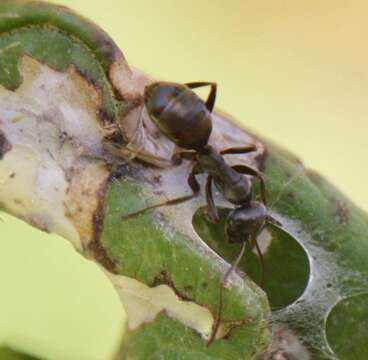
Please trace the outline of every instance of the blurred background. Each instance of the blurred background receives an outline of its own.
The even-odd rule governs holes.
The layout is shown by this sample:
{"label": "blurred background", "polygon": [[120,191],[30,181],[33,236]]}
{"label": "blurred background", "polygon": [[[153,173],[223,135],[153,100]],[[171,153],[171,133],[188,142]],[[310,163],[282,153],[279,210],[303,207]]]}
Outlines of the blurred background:
{"label": "blurred background", "polygon": [[[297,154],[307,166],[320,172],[364,209],[368,211],[368,189],[365,185],[367,176],[368,92],[368,6],[365,0],[335,1],[223,0],[106,0],[102,1],[80,0],[62,0],[54,2],[69,6],[94,21],[107,31],[123,51],[129,63],[159,79],[183,82],[204,80],[217,81],[219,88],[217,106],[235,117],[248,127]],[[52,357],[67,359],[104,359],[119,335],[121,312],[119,303],[111,288],[94,266],[80,260],[70,246],[55,236],[51,237],[5,216],[5,222],[1,224],[0,260],[2,292],[9,295],[7,307],[2,306],[4,299],[0,299],[0,339],[19,344],[19,335],[27,348],[48,350],[48,354],[61,354],[57,347],[63,338],[64,357]],[[37,285],[37,296],[27,297],[33,283]],[[29,328],[37,332],[36,340],[27,338]],[[28,283],[27,292],[22,291],[23,282]],[[22,299],[13,303],[14,294]],[[14,285],[13,271],[18,282]]]}

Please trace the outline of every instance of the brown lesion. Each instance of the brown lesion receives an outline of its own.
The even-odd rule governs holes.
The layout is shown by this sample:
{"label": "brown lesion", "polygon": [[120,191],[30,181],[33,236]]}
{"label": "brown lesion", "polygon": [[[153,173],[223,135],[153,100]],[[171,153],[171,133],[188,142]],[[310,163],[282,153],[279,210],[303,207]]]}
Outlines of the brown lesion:
{"label": "brown lesion", "polygon": [[11,150],[12,149],[12,145],[11,144],[8,140],[5,134],[0,129],[0,160],[2,160],[5,154]]}
{"label": "brown lesion", "polygon": [[222,339],[226,340],[230,340],[234,331],[239,327],[251,323],[255,320],[250,317],[246,317],[240,320],[223,320],[221,323],[220,330],[218,336]]}
{"label": "brown lesion", "polygon": [[84,249],[88,253],[100,264],[106,269],[112,273],[116,273],[114,261],[109,256],[101,243],[101,236],[103,231],[105,212],[105,203],[106,187],[108,186],[109,172],[104,163],[96,163],[87,167],[82,167],[74,168],[69,174],[69,185],[67,191],[67,199],[64,204],[66,217],[70,219],[77,229]]}
{"label": "brown lesion", "polygon": [[335,212],[337,223],[341,225],[344,225],[348,223],[350,218],[350,210],[348,206],[344,200],[340,199],[334,199],[335,205]]}
{"label": "brown lesion", "polygon": [[311,360],[312,356],[309,352],[305,346],[296,335],[293,330],[289,328],[285,325],[279,324],[273,324],[273,335],[272,342],[268,349],[263,357],[264,360],[296,360],[298,359]]}
{"label": "brown lesion", "polygon": [[109,257],[106,251],[98,240],[93,240],[88,246],[88,250],[93,254],[94,260],[98,262],[100,264],[107,270],[114,274],[118,273],[117,272],[116,269],[116,265],[113,260]]}
{"label": "brown lesion", "polygon": [[[334,211],[335,218],[337,225],[345,225],[349,222],[351,215],[351,211],[348,202],[342,197],[337,196],[337,194],[331,194],[325,191],[324,193]],[[319,188],[328,185],[321,175],[316,172],[312,170],[308,169],[306,173],[309,179]]]}
{"label": "brown lesion", "polygon": [[307,177],[308,175],[309,180],[318,187],[322,185],[324,182],[325,181],[320,174],[319,174],[315,171],[311,169],[307,169],[306,172]]}
{"label": "brown lesion", "polygon": [[96,204],[95,209],[92,215],[92,232],[89,243],[87,244],[87,248],[97,262],[103,266],[107,270],[114,274],[117,274],[116,265],[113,259],[109,255],[101,242],[104,227],[105,213],[105,204],[107,189],[112,182],[124,175],[123,167],[114,168],[114,170],[111,170],[106,167],[109,172],[106,176],[106,178],[94,192],[93,196],[96,200]]}
{"label": "brown lesion", "polygon": [[170,287],[178,297],[179,298],[184,301],[193,301],[193,299],[192,299],[185,294],[176,287],[168,272],[164,270],[162,270],[159,275],[155,276],[153,283],[149,286],[154,287],[156,287],[160,285],[166,285]]}
{"label": "brown lesion", "polygon": [[[154,288],[161,285],[166,285],[172,289],[176,295],[180,300],[185,301],[192,302],[193,298],[189,297],[186,293],[189,293],[193,291],[193,286],[189,285],[184,287],[184,292],[178,289],[175,285],[168,272],[164,270],[162,270],[159,275],[156,276],[153,282],[150,286]],[[226,340],[230,338],[233,331],[240,326],[250,323],[255,320],[249,317],[246,317],[242,319],[230,320],[222,320],[219,328],[218,337]],[[205,287],[209,286],[206,282]]]}
{"label": "brown lesion", "polygon": [[105,213],[105,201],[106,189],[110,175],[110,172],[105,163],[101,161],[90,161],[86,160],[86,164],[80,163],[68,171],[68,187],[66,193],[66,199],[64,203],[65,215],[75,226],[80,236],[83,248],[93,256],[95,260],[111,272],[115,272],[115,265],[113,261],[107,254],[100,242],[103,229]]}
{"label": "brown lesion", "polygon": [[102,235],[104,226],[105,212],[105,202],[106,192],[109,181],[108,180],[103,184],[102,184],[95,194],[97,198],[97,206],[95,211],[93,215],[93,232],[92,241],[88,245],[88,249],[93,255],[96,260],[105,268],[109,271],[115,274],[117,273],[116,269],[116,265],[112,258],[108,254],[101,242]]}

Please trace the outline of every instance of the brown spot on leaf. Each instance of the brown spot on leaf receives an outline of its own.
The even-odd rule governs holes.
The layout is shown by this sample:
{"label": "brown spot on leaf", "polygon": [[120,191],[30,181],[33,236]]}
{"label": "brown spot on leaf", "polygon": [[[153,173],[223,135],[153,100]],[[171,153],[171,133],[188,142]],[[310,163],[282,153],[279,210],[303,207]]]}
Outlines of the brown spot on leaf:
{"label": "brown spot on leaf", "polygon": [[289,354],[282,350],[277,350],[270,355],[270,359],[273,360],[296,360],[296,359],[293,355]]}
{"label": "brown spot on leaf", "polygon": [[126,142],[120,129],[120,128],[116,122],[111,122],[105,121],[104,126],[104,134],[105,132],[104,139],[105,143],[109,143],[114,145],[116,147],[123,146]]}
{"label": "brown spot on leaf", "polygon": [[100,242],[101,241],[94,240],[88,245],[89,251],[91,251],[94,256],[94,259],[99,263],[106,269],[112,273],[116,274],[117,273],[114,261],[109,257],[106,251],[102,246]]}
{"label": "brown spot on leaf", "polygon": [[246,318],[239,320],[233,320],[223,321],[223,326],[227,327],[226,328],[226,333],[223,337],[222,339],[226,340],[230,339],[233,331],[234,330],[238,327],[246,324],[251,322],[252,320],[251,318],[247,317]]}
{"label": "brown spot on leaf", "polygon": [[157,185],[161,185],[162,181],[162,176],[160,175],[154,175],[152,181],[153,184]]}
{"label": "brown spot on leaf", "polygon": [[335,211],[337,223],[343,225],[347,224],[350,218],[350,210],[344,201],[340,199],[335,199]]}
{"label": "brown spot on leaf", "polygon": [[193,286],[191,285],[186,285],[185,287],[184,285],[184,289],[186,292],[190,292],[193,291]]}
{"label": "brown spot on leaf", "polygon": [[307,169],[306,172],[306,174],[308,177],[315,185],[320,186],[323,182],[324,181],[322,177],[315,171],[313,170]]}
{"label": "brown spot on leaf", "polygon": [[2,159],[7,152],[11,150],[12,147],[10,143],[7,139],[4,133],[0,130],[0,160]]}
{"label": "brown spot on leaf", "polygon": [[294,200],[295,198],[295,194],[292,192],[287,192],[286,197],[290,200]]}
{"label": "brown spot on leaf", "polygon": [[42,219],[40,217],[32,216],[34,217],[30,217],[29,220],[28,220],[31,225],[47,233],[50,233],[50,231],[46,223],[44,223]]}
{"label": "brown spot on leaf", "polygon": [[[92,241],[88,245],[89,250],[91,251],[95,259],[103,266],[112,273],[116,273],[116,265],[113,259],[109,256],[107,252],[101,243],[101,239],[103,232],[104,227],[105,209],[105,200],[106,194],[108,187],[112,182],[126,174],[126,170],[125,166],[121,166],[111,171],[109,175],[106,179],[97,190],[92,196],[97,199],[97,204],[96,209],[93,215],[93,230]],[[84,194],[85,195],[91,196],[91,194],[86,190]]]}
{"label": "brown spot on leaf", "polygon": [[263,358],[265,360],[295,360],[300,359],[311,360],[312,358],[309,353],[300,340],[294,333],[291,329],[289,329],[284,325],[275,324],[273,327],[273,333],[272,342]]}
{"label": "brown spot on leaf", "polygon": [[95,105],[93,108],[95,109],[97,117],[102,123],[102,124],[114,122],[114,119],[107,112],[104,108],[102,99],[103,97],[103,90],[99,83],[85,71],[74,65],[71,65],[75,73],[79,75],[82,80],[83,78],[86,83],[91,90],[91,94],[94,96],[91,96],[91,100]]}

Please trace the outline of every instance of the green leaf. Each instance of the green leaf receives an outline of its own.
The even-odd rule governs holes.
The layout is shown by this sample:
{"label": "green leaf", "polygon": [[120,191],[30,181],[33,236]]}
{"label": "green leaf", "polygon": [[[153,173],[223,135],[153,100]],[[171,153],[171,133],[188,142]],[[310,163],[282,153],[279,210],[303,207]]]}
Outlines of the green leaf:
{"label": "green leaf", "polygon": [[[334,345],[337,341],[334,333],[328,337],[329,345],[326,341],[326,329],[325,320],[331,308],[342,298],[354,296],[368,290],[368,264],[366,260],[368,252],[368,244],[367,240],[368,226],[367,215],[353,204],[329,183],[313,172],[304,168],[300,162],[285,152],[273,146],[269,146],[269,156],[266,161],[264,170],[267,180],[268,197],[271,209],[278,214],[285,230],[295,238],[304,248],[309,260],[311,271],[307,288],[295,303],[275,313],[274,318],[295,330],[299,337],[310,350],[315,358],[338,358],[331,350],[335,350]],[[356,312],[351,309],[343,314],[340,319],[342,325],[348,324],[353,318],[357,325],[364,321]],[[356,343],[352,334],[349,342],[358,346],[359,341]]]}
{"label": "green leaf", "polygon": [[[219,285],[223,275],[216,266],[216,261],[210,254],[206,254],[202,244],[197,242],[196,238],[188,232],[180,231],[180,227],[175,226],[175,219],[164,213],[158,219],[155,213],[149,212],[139,217],[126,221],[121,220],[122,214],[145,206],[142,197],[151,198],[147,193],[147,184],[139,182],[139,178],[132,179],[127,172],[120,179],[116,179],[110,184],[106,200],[106,211],[102,239],[102,244],[113,261],[117,273],[127,275],[151,286],[165,284],[173,288],[182,300],[189,300],[206,307],[215,315],[219,305]],[[217,340],[209,347],[198,335],[164,316],[160,316],[155,322],[145,324],[142,329],[134,332],[134,340],[127,346],[129,355],[142,359],[155,348],[161,348],[160,343],[171,344],[172,349],[167,349],[167,359],[174,358],[179,348],[183,359],[189,359],[196,354],[215,359],[252,358],[256,353],[261,354],[268,342],[267,317],[267,303],[262,293],[250,283],[244,283],[226,290],[224,300],[225,304],[223,321],[227,320],[245,322],[240,326],[235,326],[229,339]],[[165,177],[163,170],[159,170],[160,176]],[[133,174],[140,171],[136,169],[129,172]],[[123,202],[120,194],[125,194]],[[167,170],[168,176],[172,170]]]}
{"label": "green leaf", "polygon": [[[43,3],[5,0],[0,5],[0,108],[2,115],[0,126],[0,193],[2,208],[45,230],[57,232],[72,242],[86,257],[99,263],[115,286],[128,313],[128,330],[123,340],[122,358],[147,359],[254,359],[279,355],[301,359],[335,359],[339,356],[348,359],[365,359],[367,355],[366,297],[368,286],[368,217],[329,183],[303,166],[294,156],[274,145],[240,129],[224,116],[213,114],[214,130],[210,142],[219,149],[253,143],[259,148],[257,154],[233,157],[235,163],[246,163],[261,169],[265,176],[269,212],[281,225],[269,225],[258,238],[265,262],[265,284],[260,284],[259,259],[250,247],[225,291],[221,335],[208,347],[206,343],[220,304],[219,292],[224,274],[239,252],[239,246],[227,243],[224,228],[227,212],[232,206],[226,203],[219,193],[214,200],[220,209],[221,221],[216,225],[207,223],[200,209],[206,202],[202,195],[187,203],[146,212],[139,217],[122,220],[123,215],[189,192],[187,180],[191,164],[187,162],[177,166],[157,167],[158,157],[170,160],[174,146],[145,119],[145,127],[139,130],[143,87],[151,80],[128,67],[120,51],[102,30],[65,8]],[[14,189],[22,189],[22,198],[14,202]],[[199,181],[203,190],[206,177],[200,176]],[[271,346],[271,325],[274,329]],[[44,184],[36,179],[47,179]],[[353,337],[355,328],[360,332]]]}

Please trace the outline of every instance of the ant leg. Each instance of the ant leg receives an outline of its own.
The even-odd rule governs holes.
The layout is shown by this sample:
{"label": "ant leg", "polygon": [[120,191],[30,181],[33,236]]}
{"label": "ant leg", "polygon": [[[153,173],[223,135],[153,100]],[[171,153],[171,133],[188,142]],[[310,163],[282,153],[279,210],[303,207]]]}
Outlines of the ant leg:
{"label": "ant leg", "polygon": [[[126,151],[133,155],[135,156],[133,157],[138,157],[140,160],[149,164],[153,164],[158,167],[165,168],[169,167],[173,165],[173,161],[170,159],[168,159],[153,155],[132,149],[128,148],[125,148],[121,151]],[[116,154],[121,156],[122,152]]]}
{"label": "ant leg", "polygon": [[234,147],[230,147],[232,148],[225,149],[220,152],[221,155],[232,154],[242,154],[252,152],[257,150],[257,147],[254,145],[247,145],[249,146]]}
{"label": "ant leg", "polygon": [[231,274],[238,266],[244,254],[247,241],[243,241],[242,244],[241,250],[238,256],[235,261],[227,271],[225,274],[225,275],[222,282],[224,286],[225,286]]}
{"label": "ant leg", "polygon": [[179,151],[173,154],[172,158],[172,162],[177,165],[180,165],[182,160],[182,159],[195,161],[196,159],[196,151],[193,151],[189,150],[187,151]]}
{"label": "ant leg", "polygon": [[263,255],[259,246],[256,235],[252,238],[252,242],[256,248],[257,254],[259,258],[261,266],[261,275],[260,286],[262,287],[264,286],[265,272],[265,264],[264,260]]}
{"label": "ant leg", "polygon": [[176,205],[187,201],[197,196],[200,190],[200,186],[195,177],[196,174],[198,174],[197,169],[198,171],[198,167],[195,165],[192,170],[188,177],[188,183],[193,193],[190,195],[183,196],[168,200],[164,202],[150,206],[132,213],[125,215],[122,216],[122,220],[125,220],[133,218],[149,210],[159,207],[174,205]]}
{"label": "ant leg", "polygon": [[196,160],[196,156],[197,152],[196,151],[192,151],[188,150],[189,151],[180,151],[174,154],[177,156],[178,156],[183,159],[188,160]]}
{"label": "ant leg", "polygon": [[192,89],[204,86],[210,86],[211,88],[210,93],[207,99],[206,104],[207,109],[211,112],[213,110],[216,98],[217,88],[217,83],[213,82],[193,82],[189,83],[185,83],[184,85],[191,89]]}
{"label": "ant leg", "polygon": [[212,177],[209,175],[207,178],[205,191],[206,193],[206,198],[208,206],[207,209],[207,217],[212,223],[216,223],[219,221],[219,217],[218,212],[213,199],[212,188]]}
{"label": "ant leg", "polygon": [[282,227],[282,224],[277,220],[271,216],[269,215],[267,215],[266,222],[269,224],[274,225],[280,227]]}
{"label": "ant leg", "polygon": [[206,345],[208,346],[212,343],[216,336],[218,329],[219,328],[222,316],[223,304],[223,292],[227,282],[232,272],[238,267],[239,263],[242,258],[244,254],[246,245],[246,241],[243,241],[240,253],[239,254],[235,261],[227,271],[224,276],[221,283],[220,289],[219,306],[217,315],[214,323],[213,326],[211,335]]}
{"label": "ant leg", "polygon": [[235,171],[236,171],[242,174],[244,174],[254,176],[258,178],[260,182],[260,186],[262,202],[266,205],[266,190],[264,178],[262,174],[257,170],[249,166],[245,165],[236,165],[232,167]]}

